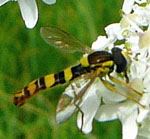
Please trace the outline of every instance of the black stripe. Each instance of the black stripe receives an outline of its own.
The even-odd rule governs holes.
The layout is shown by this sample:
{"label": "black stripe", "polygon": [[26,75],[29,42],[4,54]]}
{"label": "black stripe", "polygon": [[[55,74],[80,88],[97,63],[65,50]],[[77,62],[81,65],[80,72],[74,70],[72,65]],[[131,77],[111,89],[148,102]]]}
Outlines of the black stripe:
{"label": "black stripe", "polygon": [[66,82],[65,79],[64,75],[64,71],[63,71],[61,72],[60,72],[54,75],[55,79],[55,84],[53,86],[60,83],[61,84],[62,84]]}
{"label": "black stripe", "polygon": [[39,91],[40,90],[40,86],[38,84],[38,80],[36,80],[34,84],[36,85],[35,91],[33,92]]}
{"label": "black stripe", "polygon": [[45,82],[45,81],[44,77],[43,77],[39,79],[39,89],[46,89]]}
{"label": "black stripe", "polygon": [[[80,75],[84,74],[88,72],[91,72],[91,68],[89,67],[82,67],[82,65],[80,64],[71,68],[72,75],[73,77],[69,80],[72,80],[76,78],[77,77],[82,76]],[[64,74],[64,71],[60,72],[54,75],[55,81],[55,83],[50,87],[52,87],[58,84],[62,84],[66,82]]]}
{"label": "black stripe", "polygon": [[82,67],[81,64],[78,65],[71,68],[72,74],[73,76],[71,80],[72,80],[77,77],[81,76],[83,74],[91,71],[90,67]]}
{"label": "black stripe", "polygon": [[28,88],[26,86],[24,89],[24,97],[30,97],[31,95],[30,91],[26,89]]}

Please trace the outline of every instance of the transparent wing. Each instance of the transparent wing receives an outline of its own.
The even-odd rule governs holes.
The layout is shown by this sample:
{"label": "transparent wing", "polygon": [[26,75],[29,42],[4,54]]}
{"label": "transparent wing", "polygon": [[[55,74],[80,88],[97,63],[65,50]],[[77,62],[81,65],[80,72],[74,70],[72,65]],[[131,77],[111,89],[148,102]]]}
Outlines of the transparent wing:
{"label": "transparent wing", "polygon": [[42,37],[45,41],[47,43],[52,46],[54,46],[54,47],[62,50],[66,52],[75,52],[77,51],[87,53],[91,52],[91,51],[90,47],[89,47],[85,45],[81,42],[69,34],[62,30],[54,27],[42,27],[40,30],[41,35]]}
{"label": "transparent wing", "polygon": [[[83,77],[78,78],[75,82],[71,83],[65,90],[62,95],[58,103],[56,111],[56,119],[57,123],[61,123],[67,120],[75,111],[80,109],[80,104],[82,104],[83,97],[85,94],[87,90],[91,85],[95,79],[96,77],[97,76],[93,76],[92,73],[91,73],[87,75],[83,75],[85,76]],[[92,75],[93,77],[91,78]]]}

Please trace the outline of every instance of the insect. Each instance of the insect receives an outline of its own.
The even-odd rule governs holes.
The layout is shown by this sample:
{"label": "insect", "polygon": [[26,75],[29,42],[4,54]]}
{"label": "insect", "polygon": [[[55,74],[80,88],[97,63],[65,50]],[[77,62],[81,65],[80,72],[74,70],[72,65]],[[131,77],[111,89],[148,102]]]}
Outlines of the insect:
{"label": "insect", "polygon": [[[108,89],[116,91],[115,88],[110,85],[101,78],[106,77],[104,76],[108,75],[112,81],[120,83],[121,85],[123,83],[114,78],[110,76],[111,73],[114,69],[114,65],[116,68],[116,72],[119,73],[125,73],[127,65],[127,61],[122,52],[122,49],[116,47],[112,48],[111,52],[103,51],[93,51],[87,46],[82,43],[69,34],[60,29],[52,27],[45,27],[41,28],[41,35],[45,42],[49,44],[50,45],[63,50],[64,51],[70,51],[72,52],[79,51],[87,53],[80,59],[79,64],[72,67],[67,68],[59,73],[51,74],[45,76],[35,80],[30,83],[20,91],[19,91],[14,95],[14,99],[13,100],[15,105],[20,106],[22,105],[30,98],[41,91],[46,89],[51,88],[59,84],[63,84],[67,82],[70,82],[70,84],[65,91],[62,96],[58,103],[58,106],[56,112],[61,114],[58,117],[58,123],[60,123],[64,121],[70,117],[75,110],[78,109],[82,114],[82,110],[80,110],[80,103],[82,102],[82,98],[85,94],[87,90],[95,80],[98,76],[101,79],[104,84]],[[72,91],[72,96],[67,95],[67,91]],[[65,111],[68,111],[67,115],[64,114]],[[67,108],[71,109],[67,110]],[[127,81],[128,83],[128,78]],[[83,120],[82,123],[83,125]]]}

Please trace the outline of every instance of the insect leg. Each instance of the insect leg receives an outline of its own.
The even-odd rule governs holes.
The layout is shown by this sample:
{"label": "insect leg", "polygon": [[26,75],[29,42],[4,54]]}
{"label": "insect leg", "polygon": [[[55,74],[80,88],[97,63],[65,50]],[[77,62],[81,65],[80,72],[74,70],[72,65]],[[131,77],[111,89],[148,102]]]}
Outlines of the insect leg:
{"label": "insect leg", "polygon": [[123,71],[125,77],[126,83],[129,83],[129,78],[127,74],[127,73],[126,69],[125,71]]}
{"label": "insect leg", "polygon": [[[122,92],[119,90],[114,86],[108,82],[102,79],[101,79],[103,83],[105,86],[106,87],[111,91],[115,93],[117,93],[127,98],[128,99],[133,101],[138,104],[142,107],[145,108],[145,106],[139,103],[139,101],[131,95],[126,93],[127,92]],[[120,84],[120,80],[116,80],[118,81],[117,84],[119,82]],[[122,85],[124,85],[123,83]],[[114,78],[114,77],[113,76],[113,78]],[[115,83],[116,83],[116,82],[115,81]],[[133,90],[132,89],[132,91],[133,91]]]}
{"label": "insect leg", "polygon": [[133,88],[128,84],[122,81],[117,79],[118,78],[115,78],[109,74],[108,77],[109,75],[109,79],[115,83],[126,86],[127,88],[131,90],[136,94],[140,96],[142,96],[142,94],[143,93],[139,92]]}

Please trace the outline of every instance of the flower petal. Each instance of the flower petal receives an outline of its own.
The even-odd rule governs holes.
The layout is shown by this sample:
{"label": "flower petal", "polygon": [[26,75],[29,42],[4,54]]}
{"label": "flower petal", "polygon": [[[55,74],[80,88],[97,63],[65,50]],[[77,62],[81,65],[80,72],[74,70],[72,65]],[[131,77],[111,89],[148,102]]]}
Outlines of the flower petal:
{"label": "flower petal", "polygon": [[122,132],[123,136],[122,138],[125,139],[136,139],[137,134],[138,130],[138,127],[136,122],[137,114],[139,112],[136,111],[134,111],[128,115],[125,119],[121,117],[121,120],[123,128],[123,134]]}
{"label": "flower petal", "polygon": [[150,67],[149,67],[146,72],[144,79],[144,83],[146,90],[146,92],[150,93],[150,84],[149,86],[150,80]]}
{"label": "flower petal", "polygon": [[[100,100],[98,100],[96,95],[91,95],[93,96],[89,96],[89,97],[84,103],[81,108],[83,113],[83,116],[80,111],[80,113],[78,113],[77,124],[80,129],[81,129],[84,134],[87,134],[91,132],[92,128],[92,122],[95,115],[97,111],[98,107],[100,103]],[[83,119],[83,124],[82,122]],[[81,128],[82,126],[82,130]]]}
{"label": "flower petal", "polygon": [[146,3],[148,1],[146,0],[135,0],[136,3],[141,4]]}
{"label": "flower petal", "polygon": [[97,112],[95,118],[96,120],[101,121],[108,121],[113,120],[119,118],[117,116],[117,112],[116,114],[118,107],[118,105],[116,104],[107,104],[109,105],[104,105],[100,106],[100,107]]}
{"label": "flower petal", "polygon": [[65,121],[70,117],[72,116],[72,114],[76,111],[76,107],[73,103],[71,106],[71,104],[68,106],[63,110],[59,112],[57,112],[56,117],[56,122],[59,124]]}
{"label": "flower petal", "polygon": [[65,121],[76,111],[77,107],[75,105],[76,102],[77,104],[79,100],[80,102],[80,97],[77,99],[76,97],[83,93],[84,87],[85,89],[88,84],[90,80],[84,78],[80,78],[82,79],[79,79],[75,82],[71,83],[65,90],[62,95],[58,103],[56,111],[56,119],[57,123],[61,123]]}
{"label": "flower petal", "polygon": [[19,5],[23,19],[25,22],[26,27],[29,28],[33,28],[37,22],[38,16],[38,11],[37,6],[35,0],[18,0]]}
{"label": "flower petal", "polygon": [[106,45],[108,42],[106,36],[99,36],[95,42],[93,42],[92,47],[93,50],[104,50],[106,46]]}
{"label": "flower petal", "polygon": [[[144,119],[144,121],[141,123],[141,126],[139,127],[139,131],[138,134],[139,136],[141,136],[141,138],[140,139],[150,139],[150,126],[149,125],[150,124],[150,118],[149,117],[150,117],[150,114],[149,114],[147,119]],[[142,138],[142,137],[144,137]]]}
{"label": "flower petal", "polygon": [[142,48],[146,47],[150,47],[150,41],[149,37],[150,35],[150,31],[148,31],[150,30],[146,31],[142,34],[141,35],[139,41],[139,47]]}
{"label": "flower petal", "polygon": [[132,79],[134,79],[138,77],[138,79],[143,79],[144,75],[145,77],[145,73],[147,66],[146,68],[146,64],[141,61],[137,61],[133,60],[131,66],[130,67]]}
{"label": "flower petal", "polygon": [[87,92],[86,96],[85,97],[85,101],[83,97],[83,102],[80,107],[80,108],[83,113],[82,115],[80,111],[78,114],[77,121],[78,128],[81,129],[84,134],[87,134],[91,132],[92,128],[92,124],[93,118],[94,118],[98,108],[100,104],[100,100],[96,93],[98,85],[97,82],[98,84],[97,79],[89,89]]}
{"label": "flower petal", "polygon": [[125,14],[129,14],[132,10],[133,5],[135,1],[136,0],[124,0],[123,6],[122,9]]}
{"label": "flower petal", "polygon": [[0,0],[0,6],[1,6],[8,2],[9,1],[11,0]]}
{"label": "flower petal", "polygon": [[117,38],[118,39],[120,40],[123,39],[121,33],[120,35],[121,32],[121,28],[120,23],[114,23],[112,24],[111,24],[106,27],[105,28],[106,33],[110,41],[111,39],[111,42],[115,42]]}
{"label": "flower petal", "polygon": [[52,4],[56,3],[56,0],[43,0],[43,2],[45,2],[47,4]]}
{"label": "flower petal", "polygon": [[149,102],[150,98],[150,93],[144,93],[140,101],[140,105],[141,104],[145,106],[145,108],[140,107],[139,110],[138,119],[137,117],[137,121],[140,125],[142,123],[144,119],[148,118],[148,117],[150,114],[149,115],[150,111],[149,107],[150,105],[150,100]]}
{"label": "flower petal", "polygon": [[98,95],[100,99],[102,97],[103,102],[106,104],[111,104],[115,102],[120,102],[125,100],[126,98],[117,93],[113,92],[107,88],[101,80],[100,79],[98,83],[100,87],[99,88],[96,93],[97,93],[97,97]]}

